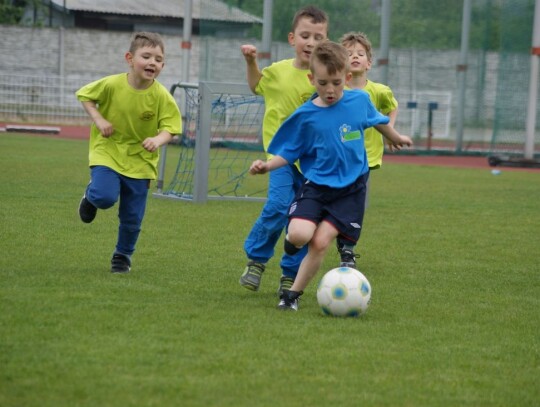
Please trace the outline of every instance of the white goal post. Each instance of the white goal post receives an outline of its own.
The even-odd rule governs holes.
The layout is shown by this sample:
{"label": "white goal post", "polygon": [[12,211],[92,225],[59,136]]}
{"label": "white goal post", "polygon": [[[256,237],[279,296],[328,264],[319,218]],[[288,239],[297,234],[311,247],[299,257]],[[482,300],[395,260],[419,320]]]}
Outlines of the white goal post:
{"label": "white goal post", "polygon": [[[223,200],[229,199],[262,201],[266,199],[267,177],[250,177],[248,171],[250,163],[255,159],[264,157],[261,139],[261,129],[264,110],[264,102],[262,98],[253,94],[247,84],[241,83],[201,82],[199,84],[179,83],[170,88],[181,109],[183,116],[183,132],[178,139],[176,144],[162,147],[157,186],[155,197],[178,199],[199,203],[203,203],[210,199]],[[167,149],[178,151],[178,161],[172,180],[165,182],[165,173]]]}

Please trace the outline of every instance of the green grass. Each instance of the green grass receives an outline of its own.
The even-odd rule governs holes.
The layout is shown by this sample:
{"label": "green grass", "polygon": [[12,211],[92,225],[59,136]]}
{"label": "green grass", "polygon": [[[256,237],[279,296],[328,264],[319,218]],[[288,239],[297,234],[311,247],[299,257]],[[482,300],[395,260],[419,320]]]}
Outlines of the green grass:
{"label": "green grass", "polygon": [[[2,133],[0,140],[1,161],[0,188],[0,406],[303,406],[537,406],[540,399],[539,336],[540,263],[539,259],[540,201],[540,173],[505,171],[495,177],[486,169],[463,169],[387,164],[372,175],[370,200],[361,243],[361,268],[374,287],[369,313],[359,319],[339,319],[322,316],[315,301],[315,281],[306,291],[297,314],[276,311],[279,255],[270,262],[259,293],[251,293],[237,283],[245,264],[243,241],[261,208],[261,203],[212,201],[204,205],[150,198],[130,275],[112,275],[108,270],[117,230],[116,210],[100,211],[95,222],[87,226],[78,220],[77,206],[88,179],[86,142]],[[332,269],[339,259],[333,249],[325,259],[324,269]],[[177,164],[171,156],[167,162],[171,168]]]}

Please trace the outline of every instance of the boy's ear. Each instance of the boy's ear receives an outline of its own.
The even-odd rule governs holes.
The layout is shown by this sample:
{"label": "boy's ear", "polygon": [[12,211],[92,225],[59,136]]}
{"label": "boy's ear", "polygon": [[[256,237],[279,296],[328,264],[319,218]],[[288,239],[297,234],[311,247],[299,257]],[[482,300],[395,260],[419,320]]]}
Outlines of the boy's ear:
{"label": "boy's ear", "polygon": [[296,45],[294,43],[294,34],[293,32],[289,32],[288,37],[288,43],[292,46]]}
{"label": "boy's ear", "polygon": [[130,52],[126,52],[125,57],[126,62],[131,66],[132,65],[133,57],[132,53]]}
{"label": "boy's ear", "polygon": [[347,73],[345,78],[347,83],[348,82],[352,79],[352,75],[353,76],[351,72],[347,72]]}
{"label": "boy's ear", "polygon": [[314,76],[310,71],[307,75],[310,82],[314,87],[315,85],[314,80]]}

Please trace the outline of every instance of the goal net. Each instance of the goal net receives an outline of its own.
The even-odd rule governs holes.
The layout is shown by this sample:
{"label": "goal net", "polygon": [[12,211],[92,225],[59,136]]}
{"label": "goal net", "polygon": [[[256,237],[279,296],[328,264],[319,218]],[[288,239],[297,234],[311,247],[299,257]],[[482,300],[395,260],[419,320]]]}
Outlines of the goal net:
{"label": "goal net", "polygon": [[[264,112],[264,103],[262,97],[254,95],[246,84],[202,82],[198,84],[178,83],[171,90],[181,108],[183,116],[183,132],[176,141],[162,150],[158,181],[158,190],[153,196],[199,202],[204,202],[211,199],[265,200],[267,190],[267,176],[249,176],[248,169],[253,160],[264,157],[261,136],[261,125]],[[165,158],[177,157],[176,167],[170,180],[165,179],[165,174],[168,167]]]}

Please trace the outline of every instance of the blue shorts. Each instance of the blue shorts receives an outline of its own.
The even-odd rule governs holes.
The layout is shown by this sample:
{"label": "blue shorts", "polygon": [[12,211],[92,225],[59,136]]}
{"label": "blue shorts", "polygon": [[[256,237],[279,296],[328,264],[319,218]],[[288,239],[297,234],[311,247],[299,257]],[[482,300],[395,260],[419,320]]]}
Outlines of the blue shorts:
{"label": "blue shorts", "polygon": [[332,224],[339,232],[338,236],[355,244],[358,240],[360,236],[363,220],[365,208],[366,194],[366,184],[369,177],[369,172],[359,177],[353,184],[343,188],[334,188],[315,184],[309,181],[305,182],[299,191],[289,210],[289,220],[293,218],[298,218],[312,221],[317,224],[324,220]]}

